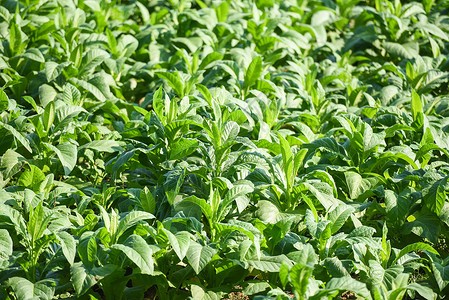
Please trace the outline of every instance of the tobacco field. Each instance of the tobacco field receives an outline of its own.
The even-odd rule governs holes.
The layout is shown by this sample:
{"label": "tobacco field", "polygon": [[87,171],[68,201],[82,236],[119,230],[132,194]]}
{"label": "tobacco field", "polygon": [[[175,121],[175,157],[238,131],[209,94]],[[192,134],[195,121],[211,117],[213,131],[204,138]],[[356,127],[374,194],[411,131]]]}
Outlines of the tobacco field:
{"label": "tobacco field", "polygon": [[406,299],[448,299],[449,289],[449,0],[398,1],[388,0],[0,0],[0,299],[138,299],[260,300],[351,299],[392,300]]}

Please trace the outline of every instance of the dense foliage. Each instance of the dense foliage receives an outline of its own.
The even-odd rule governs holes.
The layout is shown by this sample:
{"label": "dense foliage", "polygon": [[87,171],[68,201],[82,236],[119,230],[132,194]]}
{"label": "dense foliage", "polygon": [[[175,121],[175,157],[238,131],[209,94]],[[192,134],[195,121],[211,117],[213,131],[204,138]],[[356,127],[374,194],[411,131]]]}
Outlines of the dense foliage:
{"label": "dense foliage", "polygon": [[0,299],[188,299],[252,298],[257,299],[401,299],[405,298],[442,299],[449,294],[449,79],[449,0],[402,1],[361,0],[159,0],[117,1],[107,0],[0,0],[0,255]]}

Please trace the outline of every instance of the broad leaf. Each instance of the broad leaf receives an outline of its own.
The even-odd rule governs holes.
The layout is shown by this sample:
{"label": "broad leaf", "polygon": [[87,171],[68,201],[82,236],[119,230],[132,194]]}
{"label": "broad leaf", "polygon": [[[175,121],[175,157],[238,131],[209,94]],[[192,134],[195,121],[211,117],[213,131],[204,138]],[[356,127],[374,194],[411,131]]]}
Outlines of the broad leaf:
{"label": "broad leaf", "polygon": [[259,55],[257,57],[253,59],[246,70],[244,79],[245,87],[248,88],[252,86],[260,77],[262,72],[262,59]]}
{"label": "broad leaf", "polygon": [[8,284],[12,289],[17,299],[41,299],[48,300],[53,299],[53,294],[54,296],[55,289],[51,280],[42,280],[37,282],[33,284],[33,283],[24,278],[18,277],[13,277],[8,280]]}
{"label": "broad leaf", "polygon": [[5,260],[3,259],[8,259],[8,257],[12,254],[13,250],[13,242],[7,230],[5,229],[0,229],[0,259]]}
{"label": "broad leaf", "polygon": [[401,257],[410,252],[418,250],[425,250],[438,255],[439,253],[431,246],[427,244],[421,242],[417,242],[419,243],[410,244],[403,248],[396,256],[392,264],[394,265]]}
{"label": "broad leaf", "polygon": [[186,255],[188,261],[191,267],[192,267],[196,274],[199,274],[210,261],[215,254],[216,250],[207,245],[203,246],[195,242],[191,241],[188,249]]}
{"label": "broad leaf", "polygon": [[186,255],[190,245],[191,239],[191,234],[187,232],[179,232],[175,234],[174,234],[169,231],[165,229],[163,229],[164,232],[167,236],[171,246],[177,255],[180,260],[182,261]]}
{"label": "broad leaf", "polygon": [[153,254],[151,249],[145,240],[140,236],[133,234],[125,240],[123,244],[115,244],[110,247],[121,251],[132,261],[138,266],[142,274],[152,275],[154,271],[154,266],[152,254]]}
{"label": "broad leaf", "polygon": [[72,266],[70,270],[72,281],[73,286],[78,296],[85,294],[89,289],[106,276],[112,273],[118,266],[112,265],[107,265],[100,267],[88,268],[81,263],[82,262],[77,262]]}
{"label": "broad leaf", "polygon": [[40,192],[41,188],[41,184],[45,181],[46,178],[43,172],[37,167],[33,165],[29,165],[30,169],[23,172],[18,181],[18,184],[29,188],[36,192]]}
{"label": "broad leaf", "polygon": [[76,251],[76,243],[75,239],[72,235],[67,232],[63,231],[61,231],[56,233],[56,237],[61,245],[62,251],[65,257],[70,264],[71,265],[73,265],[75,259]]}

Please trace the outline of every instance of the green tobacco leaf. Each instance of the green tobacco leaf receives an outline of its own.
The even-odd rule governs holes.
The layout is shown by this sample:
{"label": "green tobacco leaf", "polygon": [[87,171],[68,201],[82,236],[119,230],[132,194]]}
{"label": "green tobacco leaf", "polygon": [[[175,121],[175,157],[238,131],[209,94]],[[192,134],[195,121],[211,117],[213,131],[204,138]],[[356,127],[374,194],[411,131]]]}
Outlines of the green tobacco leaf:
{"label": "green tobacco leaf", "polygon": [[279,277],[281,284],[281,285],[284,290],[289,280],[289,268],[287,265],[283,264],[280,269],[279,273]]}
{"label": "green tobacco leaf", "polygon": [[12,23],[10,28],[9,31],[9,43],[10,49],[13,55],[18,54],[23,50],[22,37],[23,32],[21,30],[19,26],[15,22],[13,23]]}
{"label": "green tobacco leaf", "polygon": [[191,238],[191,234],[187,232],[182,231],[175,234],[174,234],[169,231],[165,229],[163,229],[163,230],[167,236],[171,246],[177,255],[181,262],[183,260],[186,255],[190,245]]}
{"label": "green tobacco leaf", "polygon": [[[115,299],[118,297],[125,297],[128,299],[143,299],[143,289],[128,289],[127,286],[128,282],[126,274],[126,270],[122,268],[117,268],[115,271],[101,280],[101,285],[105,300],[106,299]],[[135,274],[137,278],[146,277],[149,275],[139,275],[137,272]],[[162,280],[156,280],[155,280],[159,285]]]}
{"label": "green tobacco leaf", "polygon": [[334,210],[329,213],[328,220],[332,221],[331,230],[331,234],[333,234],[337,233],[340,228],[344,225],[346,221],[349,217],[355,210],[353,207],[345,205],[341,205],[337,206]]}
{"label": "green tobacco leaf", "polygon": [[298,264],[296,264],[291,268],[290,273],[291,281],[293,286],[297,293],[302,297],[304,297],[306,293],[309,282],[309,280],[312,274],[313,270],[311,267]]}
{"label": "green tobacco leaf", "polygon": [[359,174],[355,172],[351,171],[347,171],[349,172],[345,172],[345,177],[346,181],[349,191],[349,195],[351,199],[356,199],[360,196],[362,195],[369,190],[375,188],[379,182],[379,180],[375,177],[364,178]]}
{"label": "green tobacco leaf", "polygon": [[186,174],[186,170],[183,168],[178,168],[174,170],[167,174],[168,175],[166,181],[165,179],[164,188],[168,203],[169,202],[171,206],[172,205],[174,204],[174,201],[177,195],[178,195],[182,185],[183,185]]}
{"label": "green tobacco leaf", "polygon": [[329,185],[327,183],[319,182],[320,183],[312,182],[304,182],[303,184],[317,199],[323,206],[326,210],[330,210],[332,207],[336,207],[342,202],[333,197],[333,188]]}
{"label": "green tobacco leaf", "polygon": [[121,147],[125,144],[121,142],[113,140],[94,140],[83,145],[78,148],[78,151],[84,149],[88,149],[95,150],[99,152],[105,152],[110,153],[119,152],[123,152],[123,148]]}
{"label": "green tobacco leaf", "polygon": [[7,220],[8,219],[11,221],[5,221],[5,223],[8,223],[13,225],[17,233],[23,236],[27,235],[27,228],[25,220],[21,213],[8,205],[2,204],[0,204],[0,215]]}
{"label": "green tobacco leaf", "polygon": [[188,38],[182,37],[174,37],[176,38],[172,38],[171,41],[176,43],[177,45],[181,45],[181,47],[187,50],[192,53],[193,53],[197,52],[202,43],[202,42],[201,38],[197,37],[192,37]]}
{"label": "green tobacco leaf", "polygon": [[432,186],[423,190],[423,201],[426,207],[427,207],[433,212],[438,215],[439,215],[445,203],[446,199],[446,191],[449,190],[449,182],[448,184],[449,175],[441,179],[432,184]]}
{"label": "green tobacco leaf", "polygon": [[73,122],[73,118],[74,118],[82,112],[87,112],[86,110],[79,106],[75,105],[64,105],[66,106],[61,106],[56,108],[56,115],[54,133],[58,132],[60,130],[64,130],[67,125],[72,122]]}
{"label": "green tobacco leaf", "polygon": [[275,223],[280,220],[283,216],[283,215],[280,210],[276,205],[269,201],[265,200],[259,200],[257,204],[257,209],[256,214],[259,219],[265,222],[270,223]]}
{"label": "green tobacco leaf", "polygon": [[13,127],[8,124],[4,123],[0,121],[0,126],[4,128],[11,133],[20,144],[27,150],[31,153],[33,152],[29,142],[27,138],[26,138],[18,131]]}
{"label": "green tobacco leaf", "polygon": [[[307,149],[302,149],[295,154],[294,159],[293,178],[297,176],[298,171],[301,166],[305,163],[304,160],[308,151]],[[327,172],[316,171],[315,174],[318,178],[322,178],[327,181],[327,182],[333,186],[335,186],[335,184],[332,179],[331,176],[326,173]],[[292,182],[293,183],[294,179]],[[333,182],[328,182],[331,181]]]}
{"label": "green tobacco leaf", "polygon": [[326,285],[326,289],[331,291],[334,290],[347,291],[351,291],[355,293],[360,296],[364,297],[367,299],[372,299],[369,291],[367,288],[365,283],[356,280],[350,277],[343,277],[339,278],[332,278]]}
{"label": "green tobacco leaf", "polygon": [[73,265],[75,259],[76,251],[76,242],[73,236],[67,232],[63,231],[60,231],[56,233],[56,237],[60,244],[62,249],[62,251],[65,257],[70,264],[71,265]]}
{"label": "green tobacco leaf", "polygon": [[326,258],[324,261],[324,265],[325,265],[328,272],[330,274],[334,277],[339,277],[348,276],[350,275],[344,266],[341,260],[336,257],[331,257],[333,258]]}
{"label": "green tobacco leaf", "polygon": [[143,150],[140,148],[133,148],[135,149],[128,150],[120,154],[114,164],[112,168],[113,174],[113,179],[115,180],[117,176],[118,173],[122,171],[122,167],[126,165],[131,158],[133,157],[135,152]]}
{"label": "green tobacco leaf", "polygon": [[3,155],[1,158],[0,165],[0,169],[3,174],[3,179],[7,179],[11,177],[17,173],[21,169],[23,165],[27,160],[21,155],[15,151],[11,149],[8,149]]}
{"label": "green tobacco leaf", "polygon": [[395,57],[402,58],[411,59],[417,56],[419,56],[419,45],[415,42],[411,42],[403,44],[396,43],[392,42],[385,42],[383,45],[386,51]]}
{"label": "green tobacco leaf", "polygon": [[182,138],[177,140],[170,145],[171,150],[169,159],[172,160],[182,159],[188,156],[197,150],[199,144],[197,140],[191,139]]}
{"label": "green tobacco leaf", "polygon": [[394,226],[399,227],[403,225],[405,221],[411,206],[412,202],[411,192],[408,188],[399,195],[390,190],[385,190],[385,208],[387,212],[387,220]]}
{"label": "green tobacco leaf", "polygon": [[9,99],[5,92],[1,89],[0,90],[0,113],[7,109],[8,109],[9,105]]}
{"label": "green tobacco leaf", "polygon": [[152,275],[154,271],[154,264],[152,255],[152,251],[150,247],[144,239],[140,236],[133,234],[125,240],[124,244],[115,244],[110,247],[121,251],[133,262],[138,266],[142,274]]}
{"label": "green tobacco leaf", "polygon": [[435,299],[436,296],[430,288],[417,283],[413,283],[403,287],[398,288],[394,290],[393,290],[389,296],[389,299],[396,300],[404,299],[403,298],[404,296],[406,291],[409,290],[416,292],[417,292],[425,299]]}
{"label": "green tobacco leaf", "polygon": [[62,95],[62,101],[68,105],[75,105],[79,103],[81,99],[81,94],[79,90],[76,87],[69,83],[67,83],[64,88],[64,91]]}
{"label": "green tobacco leaf", "polygon": [[127,34],[125,35],[121,35],[119,39],[117,44],[117,48],[120,53],[119,57],[130,57],[135,51],[138,48],[139,42],[134,36],[134,35]]}
{"label": "green tobacco leaf", "polygon": [[[222,59],[223,58],[223,54],[216,52],[211,52],[213,53],[209,53],[201,62],[198,69],[201,70],[203,70],[209,67],[215,62]],[[222,2],[225,3],[227,2]]]}
{"label": "green tobacco leaf", "polygon": [[170,87],[172,87],[177,96],[181,98],[185,95],[183,94],[184,90],[184,86],[178,73],[161,72],[157,72],[156,74],[159,78],[164,79],[165,79]]}
{"label": "green tobacco leaf", "polygon": [[197,89],[198,89],[205,99],[209,104],[210,105],[212,105],[212,96],[210,92],[206,86],[200,84],[196,84]]}
{"label": "green tobacco leaf", "polygon": [[435,299],[436,295],[431,288],[418,283],[410,283],[406,288],[407,290],[411,290],[416,292],[420,295],[425,299]]}
{"label": "green tobacco leaf", "polygon": [[32,242],[36,242],[39,238],[41,238],[44,232],[47,228],[49,222],[50,222],[52,214],[51,212],[44,212],[44,210],[41,202],[35,209],[30,211],[30,215],[27,227],[28,232],[31,234]]}
{"label": "green tobacco leaf", "polygon": [[24,278],[18,277],[13,277],[8,280],[8,284],[12,289],[17,299],[36,299],[49,300],[53,299],[53,297],[55,290],[53,281],[49,280],[42,280],[37,282],[33,284],[33,283]]}
{"label": "green tobacco leaf", "polygon": [[169,141],[172,142],[177,142],[177,141],[181,136],[189,131],[189,125],[199,125],[194,122],[195,121],[187,120],[175,120],[166,125],[164,129],[165,130],[165,134]]}
{"label": "green tobacco leaf", "polygon": [[[279,134],[278,135],[280,141],[283,164],[283,168],[286,178],[289,189],[292,185],[293,181],[293,175],[294,177],[293,170],[294,166],[293,157],[290,147],[289,143]],[[290,190],[287,191],[290,192]]]}
{"label": "green tobacco leaf", "polygon": [[46,178],[44,174],[38,167],[33,165],[29,165],[29,170],[24,171],[20,177],[19,176],[18,184],[22,186],[27,187],[31,189],[35,192],[40,192],[41,185],[45,180]]}
{"label": "green tobacco leaf", "polygon": [[415,122],[418,118],[418,114],[423,113],[423,108],[421,98],[415,91],[412,91],[411,110],[413,119]]}
{"label": "green tobacco leaf", "polygon": [[79,71],[78,75],[81,77],[89,73],[93,72],[95,68],[103,62],[106,58],[110,56],[109,53],[101,49],[91,49],[84,55],[81,66],[82,66]]}
{"label": "green tobacco leaf", "polygon": [[242,291],[244,295],[249,295],[249,296],[258,294],[264,292],[269,288],[271,288],[270,284],[262,281],[263,282],[249,282],[247,286],[245,287],[243,291]]}
{"label": "green tobacco leaf", "polygon": [[77,252],[81,260],[86,267],[93,267],[95,262],[97,258],[97,249],[98,251],[96,236],[91,232],[86,232],[81,235],[81,236],[79,240],[79,243],[77,247]]}
{"label": "green tobacco leaf", "polygon": [[62,143],[56,146],[57,150],[58,148],[57,154],[63,166],[64,170],[66,176],[69,175],[75,166],[77,161],[77,146],[69,142],[65,142],[67,143]]}
{"label": "green tobacco leaf", "polygon": [[290,259],[289,259],[284,255],[280,255],[278,256],[261,256],[260,259],[255,258],[253,259],[248,259],[244,261],[249,265],[247,266],[249,266],[261,271],[266,272],[279,272],[282,265],[283,264],[284,264],[290,267],[293,265]]}
{"label": "green tobacco leaf", "polygon": [[260,233],[252,224],[240,221],[234,220],[230,220],[229,224],[219,223],[215,223],[215,227],[217,230],[217,234],[223,236],[231,232],[236,231],[242,232],[244,234],[250,239],[256,250],[256,254],[258,258],[261,255],[260,250],[260,239],[259,237]]}
{"label": "green tobacco leaf", "polygon": [[40,49],[33,48],[29,48],[31,49],[27,49],[26,52],[23,53],[17,56],[17,57],[21,57],[34,61],[41,63],[45,63],[45,59],[41,51],[38,50]]}
{"label": "green tobacco leaf", "polygon": [[92,94],[96,99],[102,102],[104,102],[108,100],[105,94],[106,89],[108,89],[107,84],[106,86],[104,82],[99,82],[92,79],[89,81],[87,81],[75,78],[71,78],[70,80],[75,84],[81,87]]}
{"label": "green tobacco leaf", "polygon": [[113,273],[117,266],[109,264],[101,267],[88,268],[81,263],[82,262],[77,262],[71,267],[70,271],[72,280],[72,284],[75,290],[77,295],[80,296],[84,294],[93,286],[99,281],[109,274]]}
{"label": "green tobacco leaf", "polygon": [[334,156],[340,157],[344,160],[350,161],[351,160],[347,155],[345,149],[334,139],[336,138],[323,138],[315,140],[311,143],[307,144],[303,144],[304,148],[310,149],[314,151],[318,150],[325,153],[329,153],[329,155]]}
{"label": "green tobacco leaf", "polygon": [[247,181],[242,181],[244,182],[240,182],[230,189],[226,194],[226,195],[223,200],[219,205],[217,220],[220,221],[226,216],[227,208],[231,205],[232,201],[236,200],[241,197],[244,197],[254,191],[254,189],[251,182]]}
{"label": "green tobacco leaf", "polygon": [[393,136],[399,132],[403,130],[406,131],[414,131],[416,130],[412,127],[406,125],[400,124],[396,124],[392,126],[385,129],[385,135],[387,138]]}
{"label": "green tobacco leaf", "polygon": [[254,58],[248,67],[246,71],[244,79],[245,87],[248,88],[252,86],[260,77],[262,72],[262,59],[260,56],[256,56],[258,57]]}
{"label": "green tobacco leaf", "polygon": [[150,213],[141,211],[130,211],[124,218],[120,219],[120,221],[118,224],[116,234],[116,240],[128,229],[136,224],[137,222],[145,220],[153,219],[156,217]]}
{"label": "green tobacco leaf", "polygon": [[[446,149],[442,148],[435,144],[433,144],[433,139],[432,137],[432,142],[428,144],[426,144],[421,147],[416,155],[416,160],[420,160],[424,158],[422,157],[426,157],[426,154],[431,153],[433,152],[431,151],[437,150],[443,152],[449,159],[449,153]],[[430,132],[429,128],[426,132]]]}
{"label": "green tobacco leaf", "polygon": [[447,41],[449,41],[449,38],[447,34],[437,26],[436,25],[431,23],[424,22],[419,25],[421,30],[423,30],[431,34],[440,39]]}
{"label": "green tobacco leaf", "polygon": [[[135,3],[139,9],[142,17],[144,24],[147,24],[150,20],[150,14],[146,6],[141,3],[138,1],[135,2]],[[109,33],[108,35],[108,40],[109,38]],[[112,33],[111,34],[112,36]]]}
{"label": "green tobacco leaf", "polygon": [[43,107],[44,107],[49,103],[55,99],[57,95],[57,93],[56,89],[52,86],[47,84],[44,84],[39,87],[39,99],[42,106]]}
{"label": "green tobacco leaf", "polygon": [[299,255],[291,259],[293,260],[295,264],[304,265],[314,265],[318,262],[318,258],[316,254],[312,245],[310,244],[304,244],[303,248],[298,252],[297,252]]}
{"label": "green tobacco leaf", "polygon": [[221,291],[216,292],[203,288],[198,285],[194,284],[193,283],[190,287],[191,291],[192,299],[199,300],[216,300],[223,299],[226,293]]}
{"label": "green tobacco leaf", "polygon": [[441,223],[439,218],[433,214],[423,215],[418,217],[411,222],[406,222],[403,227],[402,233],[409,233],[411,232],[421,237],[428,239],[432,243],[436,244],[440,235],[441,229]]}
{"label": "green tobacco leaf", "polygon": [[236,122],[232,121],[227,121],[222,131],[221,136],[221,141],[222,141],[221,145],[224,145],[231,142],[235,140],[239,133],[240,129],[240,127]]}
{"label": "green tobacco leaf", "polygon": [[446,202],[441,211],[439,215],[440,220],[445,223],[445,224],[449,226],[449,202]]}
{"label": "green tobacco leaf", "polygon": [[9,256],[12,255],[13,249],[13,242],[7,230],[5,229],[0,229],[0,258],[1,260],[8,259]]}
{"label": "green tobacco leaf", "polygon": [[220,5],[215,8],[215,10],[218,22],[226,22],[229,12],[229,3],[225,1],[223,1]]}
{"label": "green tobacco leaf", "polygon": [[199,274],[204,268],[212,259],[216,252],[216,250],[207,245],[203,246],[195,242],[191,241],[188,250],[186,254],[187,259],[191,267],[192,267],[196,274]]}
{"label": "green tobacco leaf", "polygon": [[439,253],[431,246],[427,244],[421,242],[417,242],[419,243],[416,243],[408,245],[401,250],[397,255],[392,264],[393,265],[403,256],[413,251],[420,250],[425,250],[438,255]]}
{"label": "green tobacco leaf", "polygon": [[154,213],[156,208],[156,203],[152,193],[151,192],[148,188],[149,187],[145,187],[145,188],[141,190],[140,195],[140,203],[142,207],[143,210],[150,213]]}
{"label": "green tobacco leaf", "polygon": [[154,93],[153,95],[152,104],[154,112],[159,119],[165,124],[165,117],[163,113],[164,107],[164,105],[162,100],[163,94],[163,90],[161,85]]}
{"label": "green tobacco leaf", "polygon": [[[66,62],[59,64],[55,62],[51,61],[49,61],[45,63],[45,67],[44,69],[46,77],[48,82],[50,82],[54,80],[61,74],[64,69],[65,68],[71,64],[71,62]],[[70,104],[72,103],[67,103]]]}
{"label": "green tobacco leaf", "polygon": [[449,265],[444,265],[444,263],[442,262],[433,262],[431,266],[434,277],[437,283],[440,290],[440,291],[444,289],[449,283]]}
{"label": "green tobacco leaf", "polygon": [[385,277],[386,272],[383,267],[378,261],[374,260],[369,260],[368,264],[369,268],[369,275],[372,280],[376,285],[380,285],[384,279]]}
{"label": "green tobacco leaf", "polygon": [[43,123],[45,131],[48,132],[53,124],[53,123],[55,119],[55,104],[53,100],[46,105],[43,115]]}

